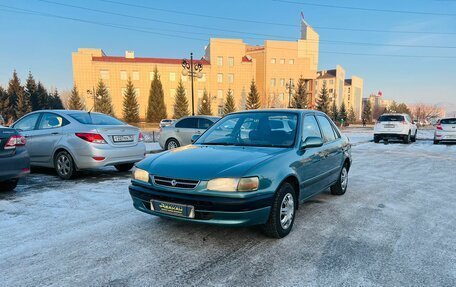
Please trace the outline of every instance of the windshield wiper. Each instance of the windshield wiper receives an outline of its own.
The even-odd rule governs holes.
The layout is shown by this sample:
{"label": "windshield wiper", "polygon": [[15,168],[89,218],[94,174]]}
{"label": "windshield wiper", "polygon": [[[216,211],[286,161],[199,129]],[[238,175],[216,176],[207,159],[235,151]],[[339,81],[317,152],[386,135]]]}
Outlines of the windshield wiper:
{"label": "windshield wiper", "polygon": [[226,143],[220,142],[222,143],[214,142],[211,142],[207,143],[202,143],[202,145],[216,145],[229,146],[233,146],[237,144],[233,143]]}

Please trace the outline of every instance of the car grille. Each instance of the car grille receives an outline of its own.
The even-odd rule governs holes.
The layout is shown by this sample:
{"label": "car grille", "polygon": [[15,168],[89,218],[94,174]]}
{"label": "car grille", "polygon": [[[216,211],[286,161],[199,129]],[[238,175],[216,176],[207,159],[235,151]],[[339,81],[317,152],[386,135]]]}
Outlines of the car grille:
{"label": "car grille", "polygon": [[156,185],[170,187],[179,188],[190,189],[194,189],[199,183],[200,182],[196,180],[176,179],[164,177],[155,176],[154,175],[153,180]]}

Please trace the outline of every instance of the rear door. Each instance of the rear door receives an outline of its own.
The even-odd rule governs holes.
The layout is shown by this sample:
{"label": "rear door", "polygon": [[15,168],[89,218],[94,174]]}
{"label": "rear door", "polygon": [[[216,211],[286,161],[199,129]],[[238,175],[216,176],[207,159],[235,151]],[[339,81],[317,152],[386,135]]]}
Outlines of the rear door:
{"label": "rear door", "polygon": [[52,158],[54,149],[62,137],[62,127],[70,122],[68,121],[61,116],[57,114],[48,112],[44,112],[41,117],[39,121],[37,129],[34,133],[33,140],[33,145],[34,162],[43,164],[52,162]]}
{"label": "rear door", "polygon": [[189,117],[191,118],[187,118],[183,119],[177,123],[176,122],[175,129],[176,137],[177,137],[181,146],[191,144],[191,139],[192,135],[197,134],[199,130],[198,129],[198,118],[196,117]]}

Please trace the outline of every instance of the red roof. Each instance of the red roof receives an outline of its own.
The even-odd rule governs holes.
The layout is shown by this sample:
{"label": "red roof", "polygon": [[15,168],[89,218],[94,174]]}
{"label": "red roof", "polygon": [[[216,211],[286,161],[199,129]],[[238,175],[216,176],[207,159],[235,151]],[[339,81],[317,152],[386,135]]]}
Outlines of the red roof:
{"label": "red roof", "polygon": [[252,59],[250,59],[246,56],[243,56],[242,58],[242,62],[252,62]]}
{"label": "red roof", "polygon": [[[132,58],[128,58],[117,56],[103,56],[99,57],[92,57],[92,61],[111,62],[115,62],[136,63],[146,63],[167,64],[172,64],[181,65],[182,63],[182,59],[162,58],[142,58],[138,57]],[[204,65],[210,65],[210,64],[207,60],[201,59],[203,60],[194,60],[194,61],[202,63]]]}

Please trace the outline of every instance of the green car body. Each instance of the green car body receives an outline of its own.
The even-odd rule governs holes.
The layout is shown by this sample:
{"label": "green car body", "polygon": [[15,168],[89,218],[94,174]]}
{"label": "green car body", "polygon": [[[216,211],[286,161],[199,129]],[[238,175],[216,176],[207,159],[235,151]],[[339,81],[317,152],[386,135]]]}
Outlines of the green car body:
{"label": "green car body", "polygon": [[[342,167],[350,168],[351,162],[351,148],[348,140],[329,119],[325,114],[310,110],[259,110],[240,112],[228,115],[206,131],[194,144],[150,156],[136,164],[136,168],[149,172],[146,180],[133,179],[129,189],[135,208],[147,213],[181,220],[220,225],[241,226],[261,225],[268,222],[277,192],[284,183],[289,183],[295,190],[297,202],[302,202],[334,185],[339,180]],[[206,134],[217,128],[224,128],[217,124],[227,118],[249,113],[266,113],[279,116],[286,115],[297,118],[293,143],[286,147],[270,146],[212,145],[202,143]],[[245,192],[227,192],[208,190],[208,181],[217,178],[250,178],[258,176],[258,185],[256,190]],[[304,122],[312,120],[306,117],[314,117],[318,122],[324,118],[329,121],[334,132],[335,140],[329,141],[315,137],[308,137],[306,142],[301,141],[306,135]],[[175,215],[171,212],[158,212],[151,203],[151,199],[165,203],[164,208],[167,202],[193,207],[191,216]],[[195,188],[188,188],[184,185],[179,186],[179,182],[185,184],[198,182]],[[178,184],[170,181],[177,179]],[[275,134],[285,134],[281,131]]]}

